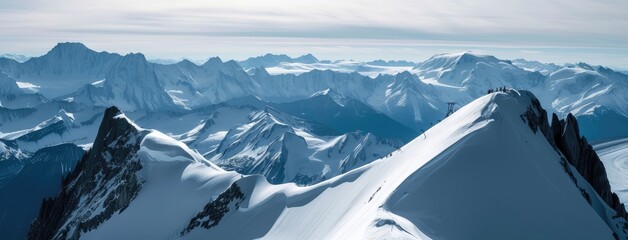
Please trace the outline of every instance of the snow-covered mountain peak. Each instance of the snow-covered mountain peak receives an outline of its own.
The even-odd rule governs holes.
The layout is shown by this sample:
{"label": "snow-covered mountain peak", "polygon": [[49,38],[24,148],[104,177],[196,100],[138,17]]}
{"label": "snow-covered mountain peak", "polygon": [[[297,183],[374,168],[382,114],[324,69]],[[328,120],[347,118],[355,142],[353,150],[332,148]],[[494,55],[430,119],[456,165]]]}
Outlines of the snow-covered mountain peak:
{"label": "snow-covered mountain peak", "polygon": [[[51,118],[40,123],[36,126],[30,130],[31,134],[38,131],[42,132],[41,137],[49,133],[56,132],[60,134],[65,131],[69,128],[77,127],[79,123],[75,123],[75,119],[73,114],[67,112],[62,108],[58,113]],[[25,134],[21,137],[23,137],[29,134]]]}
{"label": "snow-covered mountain peak", "polygon": [[346,97],[340,94],[334,90],[330,88],[327,88],[327,89],[317,92],[311,95],[310,98],[329,98],[341,106],[345,106],[347,102],[350,100]]}
{"label": "snow-covered mountain peak", "polygon": [[303,55],[294,59],[295,62],[304,63],[314,63],[319,62],[319,59],[318,59],[310,53]]}
{"label": "snow-covered mountain peak", "polygon": [[68,56],[80,54],[82,52],[89,51],[93,51],[90,49],[82,43],[78,42],[61,42],[63,43],[59,43],[52,48],[49,52],[49,54],[62,55],[68,55]]}
{"label": "snow-covered mountain peak", "polygon": [[55,116],[59,118],[63,121],[69,124],[75,123],[74,122],[75,120],[74,115],[73,113],[69,113],[67,112],[63,109],[61,109]]}
{"label": "snow-covered mountain peak", "polygon": [[288,125],[295,126],[295,119],[291,116],[285,114],[269,106],[265,106],[263,110],[255,112],[251,114],[251,120],[255,122],[264,122],[264,124],[278,124],[288,126]]}
{"label": "snow-covered mountain peak", "polygon": [[197,64],[187,59],[184,59],[176,63],[175,64],[183,66],[184,68],[188,68],[189,70],[189,68],[200,67]]}
{"label": "snow-covered mountain peak", "polygon": [[222,65],[223,63],[222,59],[219,57],[211,57],[201,66],[204,68],[215,68],[218,66]]}
{"label": "snow-covered mountain peak", "polygon": [[420,81],[418,77],[414,74],[413,74],[408,71],[404,71],[394,75],[393,81],[393,85],[397,85],[402,86],[400,85],[408,86],[415,85],[413,86],[420,85],[424,85],[422,81]]}
{"label": "snow-covered mountain peak", "polygon": [[171,109],[176,108],[171,97],[165,92],[164,88],[155,73],[154,67],[146,59],[143,54],[128,54],[112,66],[111,70],[107,74],[103,86],[103,92],[98,96],[84,96],[85,98],[92,99],[97,105],[104,106],[108,106],[115,105],[127,111],[144,110],[151,111]]}

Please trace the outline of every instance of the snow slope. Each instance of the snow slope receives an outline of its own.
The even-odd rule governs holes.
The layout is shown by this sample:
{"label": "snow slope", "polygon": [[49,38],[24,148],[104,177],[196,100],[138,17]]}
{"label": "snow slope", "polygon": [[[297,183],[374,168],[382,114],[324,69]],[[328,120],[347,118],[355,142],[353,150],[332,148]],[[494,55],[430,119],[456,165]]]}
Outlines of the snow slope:
{"label": "snow slope", "polygon": [[[539,239],[611,239],[614,231],[618,238],[627,238],[622,227],[626,219],[613,217],[614,213],[579,174],[566,162],[531,121],[544,117],[530,92],[509,91],[484,96],[467,105],[388,157],[309,187],[298,187],[293,184],[270,185],[261,176],[246,176],[221,170],[181,143],[155,131],[141,130],[113,108],[108,110],[98,135],[106,137],[94,145],[93,153],[65,181],[62,196],[45,203],[30,233],[32,237],[76,237],[78,233],[83,239],[121,238],[249,239],[254,238],[277,239],[451,238],[494,239],[510,238]],[[103,166],[95,163],[105,160],[111,163]]]}

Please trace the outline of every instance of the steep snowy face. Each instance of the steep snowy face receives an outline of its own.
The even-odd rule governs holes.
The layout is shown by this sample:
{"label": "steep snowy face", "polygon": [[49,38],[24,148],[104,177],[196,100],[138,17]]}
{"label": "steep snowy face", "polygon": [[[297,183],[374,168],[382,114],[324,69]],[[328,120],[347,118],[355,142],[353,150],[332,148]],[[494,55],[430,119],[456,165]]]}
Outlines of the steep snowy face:
{"label": "steep snowy face", "polygon": [[[116,108],[112,107],[106,110],[95,141],[91,149],[80,161],[75,169],[64,179],[61,191],[57,197],[44,201],[37,219],[31,226],[29,238],[61,239],[82,237],[87,233],[88,240],[91,231],[113,224],[125,224],[116,220],[121,212],[130,213],[146,207],[151,208],[167,204],[184,203],[182,208],[171,208],[175,211],[180,212],[185,219],[168,218],[160,222],[165,223],[175,221],[184,224],[197,210],[199,206],[205,203],[213,191],[223,191],[237,174],[224,172],[181,143],[158,132],[144,130],[138,127]],[[219,183],[208,184],[207,179],[214,174],[223,176],[213,179]],[[165,192],[175,199],[162,196]],[[166,235],[144,235],[144,236],[161,237]],[[138,231],[145,231],[149,228],[139,228]],[[147,201],[153,203],[144,205]],[[143,213],[142,218],[148,216]],[[157,234],[164,233],[157,230]]]}
{"label": "steep snowy face", "polygon": [[437,97],[440,93],[431,85],[425,84],[414,75],[406,71],[390,77],[384,76],[375,79],[382,82],[388,82],[384,89],[378,91],[374,94],[369,103],[392,118],[400,122],[417,130],[429,128],[439,120],[443,118],[446,112],[441,107],[446,105],[443,100]]}
{"label": "steep snowy face", "polygon": [[316,93],[312,94],[310,98],[318,99],[322,99],[320,101],[332,100],[335,104],[341,106],[345,106],[349,100],[349,99],[343,96],[332,89],[327,89],[323,90]]}
{"label": "steep snowy face", "polygon": [[[307,153],[302,151],[310,151],[304,138],[295,134],[299,129],[294,128],[303,124],[297,124],[298,120],[282,114],[272,109],[268,108],[252,114],[250,122],[230,130],[213,154],[210,160],[223,168],[249,174],[260,174],[266,176],[270,182],[279,183],[287,182],[299,178],[317,178],[316,174],[321,172],[324,165],[320,162],[315,162],[307,160]],[[295,166],[294,169],[288,169],[290,165]],[[312,172],[306,171],[313,168]]]}
{"label": "steep snowy face", "polygon": [[135,155],[139,149],[139,141],[146,134],[127,120],[117,108],[113,107],[106,111],[96,139],[90,152],[83,157],[77,166],[63,182],[63,187],[60,194],[55,198],[44,202],[37,221],[32,224],[29,238],[62,238],[79,237],[82,232],[94,228],[112,216],[114,212],[125,208],[135,196],[141,187],[140,178],[135,174],[143,167]]}
{"label": "steep snowy face", "polygon": [[171,97],[164,91],[164,87],[157,79],[153,66],[146,61],[145,57],[141,54],[128,54],[119,61],[115,63],[107,73],[102,86],[98,86],[94,84],[88,84],[72,96],[71,100],[91,106],[103,106],[105,107],[115,105],[126,111],[130,111],[143,110],[147,111],[170,110],[175,109],[176,107]]}
{"label": "steep snowy face", "polygon": [[204,156],[216,150],[231,129],[234,129],[241,125],[245,124],[251,121],[250,115],[259,109],[247,106],[221,106],[212,110],[208,117],[206,116],[198,126],[179,136],[179,139],[191,147],[200,151]]}
{"label": "steep snowy face", "polygon": [[112,68],[107,75],[103,86],[109,105],[121,106],[122,110],[132,111],[138,109],[147,110],[151,111],[172,109],[174,107],[172,99],[165,93],[163,85],[161,85],[156,76],[153,67],[146,60],[142,54],[129,54],[116,64]]}
{"label": "steep snowy face", "polygon": [[155,65],[155,70],[157,77],[164,86],[167,93],[174,99],[177,104],[186,108],[195,108],[217,103],[223,102],[230,99],[251,95],[254,91],[256,83],[252,82],[248,74],[234,61],[222,62],[221,58],[215,57],[210,59],[203,65],[199,66],[187,60],[171,65]]}

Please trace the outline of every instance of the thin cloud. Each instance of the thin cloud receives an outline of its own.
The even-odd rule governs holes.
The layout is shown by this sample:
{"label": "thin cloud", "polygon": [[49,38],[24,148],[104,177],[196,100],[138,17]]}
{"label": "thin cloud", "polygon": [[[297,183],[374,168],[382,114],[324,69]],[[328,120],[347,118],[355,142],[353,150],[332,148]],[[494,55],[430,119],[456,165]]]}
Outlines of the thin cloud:
{"label": "thin cloud", "polygon": [[[40,1],[6,1],[0,5],[0,33],[0,52],[41,53],[57,41],[86,41],[89,45],[116,51],[140,51],[123,46],[135,46],[137,42],[144,41],[141,50],[156,57],[178,57],[199,53],[190,48],[223,53],[225,49],[237,49],[225,57],[238,57],[245,54],[240,49],[249,49],[249,55],[263,51],[287,50],[283,44],[293,47],[288,51],[295,52],[300,47],[302,52],[324,49],[334,46],[330,42],[343,42],[336,48],[348,56],[334,56],[338,58],[350,58],[364,53],[352,52],[339,46],[350,46],[354,49],[361,49],[373,46],[381,45],[384,53],[397,53],[391,48],[416,47],[431,53],[448,45],[453,48],[513,49],[512,53],[519,52],[516,48],[528,49],[543,46],[559,49],[618,49],[605,61],[619,60],[619,54],[625,54],[628,50],[628,18],[624,12],[628,7],[628,1],[620,0],[587,1],[583,0],[479,1],[450,0],[446,1],[406,0],[387,1],[361,0],[338,1],[334,0],[302,1],[268,0],[246,1],[242,0],[214,1],[189,0],[185,1],[150,0],[128,1],[117,0],[105,1],[80,1],[76,0]],[[380,56],[380,58],[398,58],[402,56]],[[584,59],[591,52],[582,51]],[[162,49],[169,44],[173,49]]]}

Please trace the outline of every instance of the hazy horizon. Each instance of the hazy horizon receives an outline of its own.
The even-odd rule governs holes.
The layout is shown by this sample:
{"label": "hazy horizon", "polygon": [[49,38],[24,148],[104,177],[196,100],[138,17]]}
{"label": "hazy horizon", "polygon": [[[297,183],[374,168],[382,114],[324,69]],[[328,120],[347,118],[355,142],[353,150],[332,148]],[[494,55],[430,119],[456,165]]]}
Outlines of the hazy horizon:
{"label": "hazy horizon", "polygon": [[297,56],[310,53],[321,59],[350,59],[364,61],[379,59],[394,60],[423,61],[436,54],[467,51],[495,56],[502,59],[520,58],[558,64],[579,62],[628,69],[628,31],[628,18],[624,16],[628,5],[627,1],[609,0],[592,2],[580,0],[530,1],[454,1],[440,2],[401,0],[383,2],[374,0],[337,2],[329,0],[315,1],[292,1],[266,0],[253,2],[239,1],[223,1],[207,2],[196,0],[181,2],[143,0],[131,2],[116,0],[107,2],[66,0],[54,1],[30,0],[16,2],[8,1],[0,5],[0,18],[4,23],[0,28],[0,53],[36,56],[44,54],[58,42],[81,42],[94,50],[122,53],[141,52],[151,59],[188,59],[202,60],[212,56],[240,60],[269,53]]}

